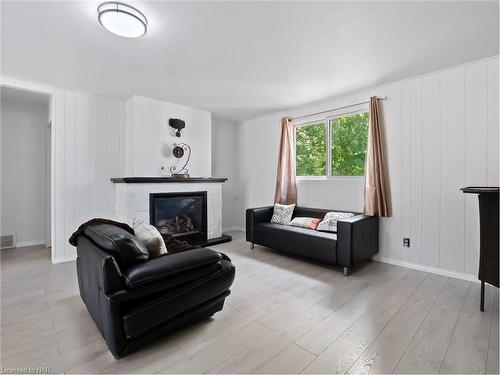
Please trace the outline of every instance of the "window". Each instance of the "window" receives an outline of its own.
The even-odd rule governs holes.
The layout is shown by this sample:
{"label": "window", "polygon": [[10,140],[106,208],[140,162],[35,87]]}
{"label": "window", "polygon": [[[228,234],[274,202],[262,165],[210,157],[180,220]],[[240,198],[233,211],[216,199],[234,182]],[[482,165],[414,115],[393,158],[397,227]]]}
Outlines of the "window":
{"label": "window", "polygon": [[344,115],[325,120],[296,126],[296,176],[363,176],[368,133],[368,125],[369,117],[368,112],[358,112]]}
{"label": "window", "polygon": [[326,175],[327,166],[326,153],[327,127],[325,122],[321,122],[298,127],[296,129],[296,136],[295,140],[296,144],[296,174],[300,176],[322,176]]}
{"label": "window", "polygon": [[367,112],[359,113],[347,115],[330,120],[330,133],[331,145],[330,149],[331,159],[331,176],[363,176],[364,174],[366,147],[367,147],[368,127],[369,116]]}

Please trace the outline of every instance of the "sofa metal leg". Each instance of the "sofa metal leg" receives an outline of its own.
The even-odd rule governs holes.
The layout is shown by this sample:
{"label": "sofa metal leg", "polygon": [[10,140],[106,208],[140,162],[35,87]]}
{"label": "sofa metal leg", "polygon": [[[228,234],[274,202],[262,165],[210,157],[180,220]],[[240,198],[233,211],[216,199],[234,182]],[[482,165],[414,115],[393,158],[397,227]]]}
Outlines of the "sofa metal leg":
{"label": "sofa metal leg", "polygon": [[349,267],[345,267],[344,266],[343,271],[344,276],[349,276],[350,272],[350,271]]}
{"label": "sofa metal leg", "polygon": [[481,281],[481,292],[480,307],[480,311],[484,312],[484,306],[485,288],[485,282],[483,281]]}
{"label": "sofa metal leg", "polygon": [[254,243],[252,242],[250,246],[251,249],[254,249]]}

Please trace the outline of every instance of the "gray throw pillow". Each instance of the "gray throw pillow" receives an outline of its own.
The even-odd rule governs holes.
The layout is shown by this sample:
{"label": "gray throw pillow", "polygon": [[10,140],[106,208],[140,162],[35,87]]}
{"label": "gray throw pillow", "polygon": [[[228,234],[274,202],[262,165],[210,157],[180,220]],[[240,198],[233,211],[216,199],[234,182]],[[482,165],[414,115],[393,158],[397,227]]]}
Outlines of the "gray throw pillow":
{"label": "gray throw pillow", "polygon": [[339,219],[355,216],[353,213],[347,212],[328,212],[323,219],[319,224],[316,229],[316,230],[321,231],[333,232],[337,232],[337,223]]}
{"label": "gray throw pillow", "polygon": [[288,205],[284,205],[277,203],[275,203],[274,208],[272,219],[271,218],[271,223],[281,224],[286,225],[291,221],[293,213],[295,206],[295,204]]}

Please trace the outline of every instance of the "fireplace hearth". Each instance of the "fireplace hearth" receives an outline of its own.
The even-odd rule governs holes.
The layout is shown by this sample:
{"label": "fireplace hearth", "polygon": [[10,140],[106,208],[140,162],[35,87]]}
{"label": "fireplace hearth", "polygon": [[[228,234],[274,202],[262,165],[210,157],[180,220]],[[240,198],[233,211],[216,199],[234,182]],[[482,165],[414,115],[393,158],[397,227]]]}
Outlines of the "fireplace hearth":
{"label": "fireplace hearth", "polygon": [[191,244],[198,244],[207,242],[207,191],[200,191],[198,192],[153,193],[150,193],[150,223],[158,229],[163,234],[168,234],[178,239],[187,241]]}

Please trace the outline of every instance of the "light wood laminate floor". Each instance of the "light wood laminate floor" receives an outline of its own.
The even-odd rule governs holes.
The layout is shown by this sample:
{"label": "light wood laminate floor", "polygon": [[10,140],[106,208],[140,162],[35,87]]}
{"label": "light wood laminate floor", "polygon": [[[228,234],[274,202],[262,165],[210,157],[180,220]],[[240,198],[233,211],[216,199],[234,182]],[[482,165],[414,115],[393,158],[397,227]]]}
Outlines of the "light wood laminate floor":
{"label": "light wood laminate floor", "polygon": [[234,241],[212,248],[228,253],[237,268],[236,280],[223,310],[212,317],[177,332],[123,359],[115,360],[109,352],[79,296],[74,262],[52,265],[48,250],[38,247],[3,250],[1,254],[1,367],[6,368],[49,367],[55,372],[86,373],[393,373],[498,373],[498,290],[489,286],[486,292],[486,312],[479,312],[480,288],[478,284],[376,262],[368,262],[348,277],[343,276],[341,270],[281,255],[258,246],[251,251],[241,232],[233,232]]}

